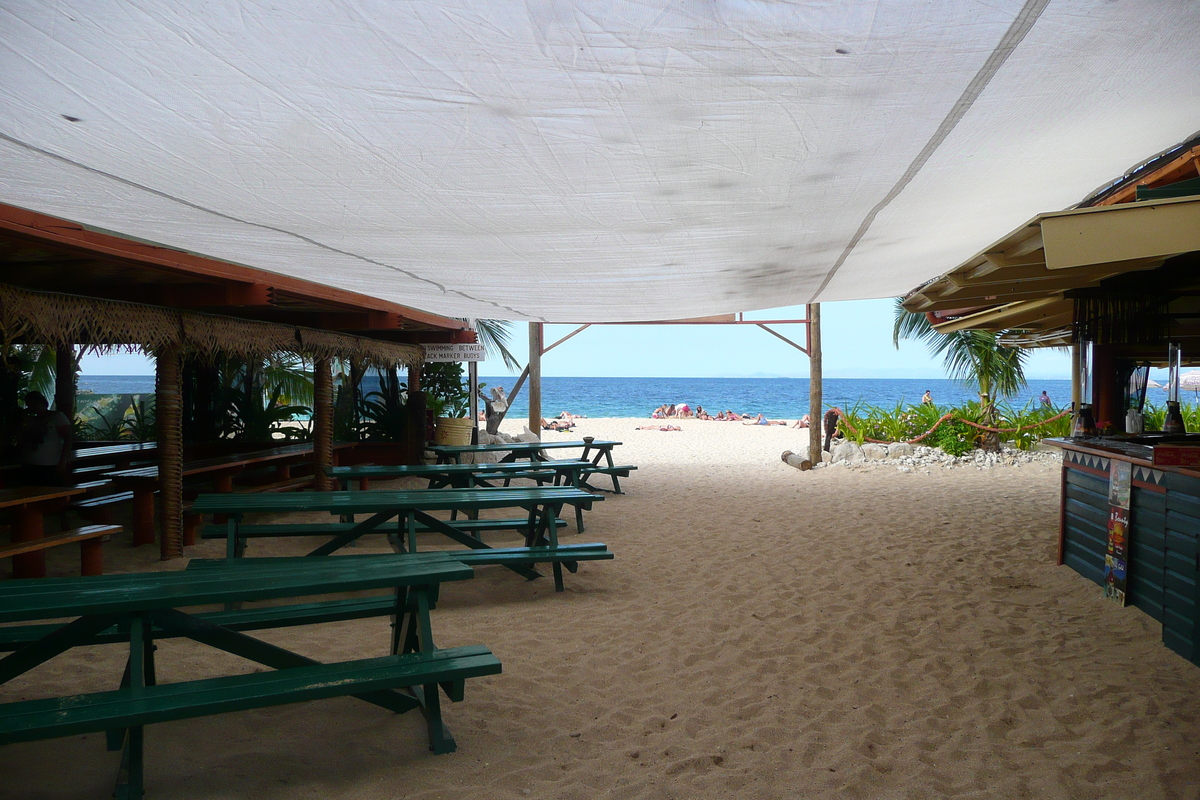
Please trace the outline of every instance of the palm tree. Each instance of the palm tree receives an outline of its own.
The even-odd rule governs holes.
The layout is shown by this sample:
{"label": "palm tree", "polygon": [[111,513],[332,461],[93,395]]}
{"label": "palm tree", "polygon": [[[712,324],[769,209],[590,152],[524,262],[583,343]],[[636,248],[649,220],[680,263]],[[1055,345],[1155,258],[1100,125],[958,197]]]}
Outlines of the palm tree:
{"label": "palm tree", "polygon": [[507,348],[507,343],[509,338],[511,322],[502,320],[479,319],[475,321],[478,341],[482,344],[489,355],[500,355],[506,366],[511,369],[519,368],[520,364]]}
{"label": "palm tree", "polygon": [[956,331],[944,334],[933,329],[925,314],[906,311],[897,298],[893,331],[893,343],[898,349],[901,338],[925,342],[934,355],[941,355],[949,377],[976,386],[982,403],[986,406],[997,396],[1010,396],[1026,386],[1023,366],[1028,351],[1002,346],[999,341],[1001,333],[975,330]]}

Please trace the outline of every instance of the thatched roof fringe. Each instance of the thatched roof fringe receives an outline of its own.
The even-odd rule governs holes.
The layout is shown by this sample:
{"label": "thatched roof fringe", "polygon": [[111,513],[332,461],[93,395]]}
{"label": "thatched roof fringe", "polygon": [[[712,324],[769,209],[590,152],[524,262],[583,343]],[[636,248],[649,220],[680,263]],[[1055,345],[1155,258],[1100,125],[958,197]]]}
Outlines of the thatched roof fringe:
{"label": "thatched roof fringe", "polygon": [[326,357],[358,360],[368,365],[383,368],[421,363],[424,353],[420,346],[381,341],[334,332],[116,301],[52,293],[35,292],[0,284],[0,334],[7,343],[18,339],[48,345],[81,345],[100,349],[135,346],[150,352],[176,345],[182,354],[210,358],[223,353],[244,358],[265,357],[275,353],[292,353],[309,358]]}

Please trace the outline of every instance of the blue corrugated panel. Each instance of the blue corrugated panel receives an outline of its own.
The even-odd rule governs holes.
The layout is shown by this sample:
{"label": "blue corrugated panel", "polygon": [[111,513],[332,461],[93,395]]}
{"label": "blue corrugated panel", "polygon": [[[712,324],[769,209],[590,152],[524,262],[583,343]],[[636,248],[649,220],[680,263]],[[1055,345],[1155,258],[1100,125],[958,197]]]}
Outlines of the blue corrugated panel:
{"label": "blue corrugated panel", "polygon": [[1107,480],[1076,470],[1068,470],[1065,505],[1065,536],[1063,557],[1064,563],[1085,577],[1097,583],[1103,583],[1105,553],[1107,549]]}
{"label": "blue corrugated panel", "polygon": [[[1163,640],[1166,645],[1190,660],[1200,663],[1200,633],[1197,629],[1197,621],[1200,611],[1198,600],[1198,561],[1200,526],[1200,498],[1177,491],[1170,491],[1167,498],[1166,530],[1164,552],[1164,595]],[[1197,483],[1193,482],[1191,491],[1195,491]]]}
{"label": "blue corrugated panel", "polygon": [[1163,557],[1166,502],[1164,494],[1152,492],[1134,487],[1132,491],[1131,506],[1129,567],[1127,591],[1128,603],[1141,609],[1160,622],[1163,616]]}

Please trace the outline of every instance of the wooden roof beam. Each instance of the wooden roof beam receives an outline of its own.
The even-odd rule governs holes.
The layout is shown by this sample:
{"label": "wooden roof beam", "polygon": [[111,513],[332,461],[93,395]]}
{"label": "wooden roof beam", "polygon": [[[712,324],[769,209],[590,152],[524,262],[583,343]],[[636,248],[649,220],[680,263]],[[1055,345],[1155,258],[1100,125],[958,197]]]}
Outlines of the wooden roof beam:
{"label": "wooden roof beam", "polygon": [[269,285],[273,290],[306,300],[318,306],[339,303],[351,308],[393,312],[414,324],[447,330],[470,331],[470,324],[465,321],[423,311],[378,298],[317,283],[123,237],[114,233],[86,227],[80,224],[0,203],[0,232],[68,252],[134,263],[178,276],[229,282]]}
{"label": "wooden roof beam", "polygon": [[1010,303],[999,307],[986,310],[934,326],[935,330],[944,333],[973,329],[984,330],[1001,330],[1031,324],[1038,320],[1073,311],[1073,302],[1059,297],[1051,297],[1027,301]]}

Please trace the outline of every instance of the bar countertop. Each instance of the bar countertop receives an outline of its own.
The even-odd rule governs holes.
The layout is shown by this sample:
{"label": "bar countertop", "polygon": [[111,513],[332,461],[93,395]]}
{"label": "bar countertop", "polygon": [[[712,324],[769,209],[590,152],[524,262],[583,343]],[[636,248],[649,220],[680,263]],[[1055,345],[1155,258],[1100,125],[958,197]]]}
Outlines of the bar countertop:
{"label": "bar countertop", "polygon": [[1154,445],[1159,444],[1182,445],[1194,445],[1200,448],[1200,435],[1170,435],[1158,433],[1151,434],[1068,438],[1050,438],[1042,440],[1046,444],[1068,450],[1091,453],[1134,463],[1160,470],[1189,476],[1200,479],[1200,467],[1189,467],[1159,464],[1154,463]]}

